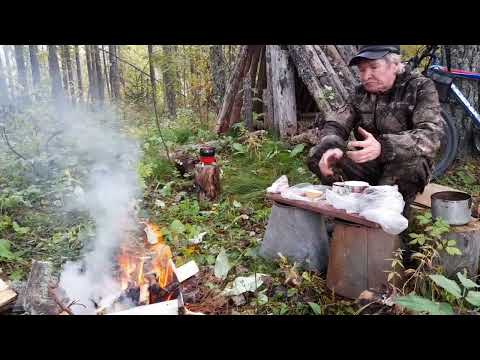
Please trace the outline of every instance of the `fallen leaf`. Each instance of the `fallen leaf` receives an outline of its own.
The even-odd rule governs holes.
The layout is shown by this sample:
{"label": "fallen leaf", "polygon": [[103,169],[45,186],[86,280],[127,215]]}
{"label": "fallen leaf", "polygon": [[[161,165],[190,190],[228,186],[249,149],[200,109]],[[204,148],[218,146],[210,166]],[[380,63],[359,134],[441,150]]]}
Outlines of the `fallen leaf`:
{"label": "fallen leaf", "polygon": [[216,259],[214,271],[215,278],[216,277],[223,280],[227,277],[228,273],[231,268],[226,252],[223,248],[218,255]]}
{"label": "fallen leaf", "polygon": [[187,240],[191,243],[194,244],[198,244],[202,242],[203,238],[207,233],[208,232],[203,232],[199,234],[191,239]]}
{"label": "fallen leaf", "polygon": [[246,292],[253,292],[260,287],[263,283],[262,278],[268,275],[264,274],[258,274],[257,272],[256,276],[252,275],[247,277],[238,277],[233,281],[231,285],[225,288],[222,293],[223,296],[233,296],[242,294]]}
{"label": "fallen leaf", "polygon": [[156,206],[161,208],[165,208],[166,205],[165,202],[157,199],[155,202],[155,204]]}

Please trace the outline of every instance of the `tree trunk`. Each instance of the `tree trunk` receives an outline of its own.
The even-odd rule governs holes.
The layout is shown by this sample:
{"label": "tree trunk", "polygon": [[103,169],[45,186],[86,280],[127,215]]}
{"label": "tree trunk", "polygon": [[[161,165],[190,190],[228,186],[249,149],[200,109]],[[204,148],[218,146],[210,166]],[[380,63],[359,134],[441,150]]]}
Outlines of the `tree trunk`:
{"label": "tree trunk", "polygon": [[109,73],[110,72],[106,70],[110,68],[107,66],[106,55],[104,49],[104,45],[102,45],[102,54],[104,71],[105,77],[105,81],[108,94],[109,98],[112,99],[112,94],[110,84]]}
{"label": "tree trunk", "polygon": [[72,67],[71,56],[70,49],[70,45],[64,45],[65,51],[65,56],[68,75],[69,90],[71,97],[72,104],[75,104],[75,94],[73,74]]}
{"label": "tree trunk", "polygon": [[216,108],[216,113],[220,110],[223,99],[225,92],[226,81],[225,76],[225,62],[224,62],[222,45],[214,45],[210,47],[210,60],[211,68],[213,83],[213,91],[214,101]]}
{"label": "tree trunk", "polygon": [[29,45],[29,50],[30,58],[32,73],[32,78],[33,88],[37,90],[40,82],[40,68],[38,60],[38,50],[37,45]]}
{"label": "tree trunk", "polygon": [[277,45],[269,45],[271,49],[272,81],[274,116],[274,122],[278,124],[279,133],[281,138],[284,138],[295,135],[297,131],[297,119],[295,94],[294,73],[293,65],[288,56],[288,51]]}
{"label": "tree trunk", "polygon": [[112,97],[116,100],[120,98],[120,86],[119,71],[118,67],[116,46],[114,45],[109,45],[110,74],[110,78],[112,93]]}
{"label": "tree trunk", "polygon": [[9,97],[7,84],[6,79],[6,74],[5,67],[3,63],[3,60],[0,56],[0,105],[4,106],[8,104],[10,100]]}
{"label": "tree trunk", "polygon": [[67,99],[69,96],[69,80],[67,66],[67,60],[66,62],[67,54],[66,45],[62,45],[61,48],[61,60],[62,76],[64,92]]}
{"label": "tree trunk", "polygon": [[[455,103],[451,103],[448,107],[448,112],[454,116],[460,140],[459,143],[458,158],[470,157],[474,154],[473,135],[473,125],[472,121],[461,107]],[[450,45],[451,53],[451,64],[452,68],[468,71],[476,72],[480,71],[480,45]],[[475,109],[479,109],[480,104],[479,97],[480,94],[478,82],[467,79],[455,79],[453,83],[460,89],[467,99]]]}
{"label": "tree trunk", "polygon": [[174,45],[163,45],[164,61],[162,62],[164,86],[165,102],[170,118],[175,119],[176,117],[176,104],[175,81],[175,76],[174,65],[172,56],[174,52]]}
{"label": "tree trunk", "polygon": [[14,98],[16,93],[15,88],[14,75],[13,77],[14,71],[13,67],[12,65],[10,56],[9,45],[3,45],[4,57],[5,57],[6,73],[6,77],[8,81],[8,84],[10,92],[10,96],[12,99]]}
{"label": "tree trunk", "polygon": [[220,169],[217,164],[211,164],[207,165],[201,164],[196,164],[194,172],[194,180],[195,190],[197,194],[197,198],[199,202],[213,201],[217,200],[219,195],[221,191],[220,174]]}
{"label": "tree trunk", "polygon": [[104,103],[105,96],[104,91],[104,79],[102,70],[100,57],[98,45],[93,45],[93,52],[95,68],[97,88],[98,92],[98,100],[100,104]]}
{"label": "tree trunk", "polygon": [[[121,85],[122,85],[123,93],[125,95],[126,87],[124,75],[124,68],[123,70],[124,64],[122,63],[118,63],[118,61],[115,63],[117,64],[118,74],[118,79]],[[116,45],[115,48],[116,52],[115,50],[116,55],[120,58],[122,58],[122,56],[121,52],[122,48],[121,45]],[[120,92],[119,93],[119,97],[121,97]]]}
{"label": "tree trunk", "polygon": [[88,94],[87,99],[88,99],[93,103],[95,102],[97,97],[96,94],[96,77],[94,69],[94,64],[92,50],[91,45],[85,45],[86,59],[87,66],[88,80]]}
{"label": "tree trunk", "polygon": [[77,76],[78,96],[79,102],[83,102],[83,86],[81,66],[80,58],[79,53],[79,46],[75,44],[74,48],[75,52],[76,70]]}
{"label": "tree trunk", "polygon": [[57,102],[61,101],[63,97],[62,84],[59,66],[58,62],[57,49],[55,45],[48,45],[48,57],[49,71],[52,87],[52,94],[54,98]]}
{"label": "tree trunk", "polygon": [[27,84],[27,75],[25,63],[24,52],[24,46],[22,45],[14,45],[15,51],[15,56],[17,67],[17,71],[18,81],[22,88],[21,88],[20,92],[22,96],[26,96],[28,91]]}
{"label": "tree trunk", "polygon": [[155,109],[157,108],[156,103],[157,98],[156,97],[156,89],[157,85],[155,73],[155,69],[154,69],[152,56],[153,54],[153,47],[152,45],[148,45],[149,66],[150,76],[150,81],[152,89],[152,100]]}
{"label": "tree trunk", "polygon": [[451,276],[454,277],[457,272],[462,272],[466,269],[470,277],[474,277],[478,274],[480,251],[480,222],[477,220],[462,226],[452,226],[450,232],[442,236],[442,239],[456,240],[456,247],[460,249],[462,255],[452,256],[442,253],[438,262],[443,268],[447,276]]}

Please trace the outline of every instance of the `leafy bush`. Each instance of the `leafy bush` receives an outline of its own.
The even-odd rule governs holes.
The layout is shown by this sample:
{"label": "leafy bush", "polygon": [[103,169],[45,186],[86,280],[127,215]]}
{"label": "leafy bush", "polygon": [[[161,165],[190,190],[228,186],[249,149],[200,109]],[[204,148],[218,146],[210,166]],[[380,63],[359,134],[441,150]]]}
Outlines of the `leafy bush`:
{"label": "leafy bush", "polygon": [[452,315],[455,313],[452,305],[458,306],[460,313],[464,308],[477,310],[480,309],[480,291],[475,290],[480,286],[468,278],[463,274],[459,272],[456,274],[460,284],[439,274],[429,275],[429,279],[438,287],[442,289],[444,293],[442,297],[450,302],[436,302],[412,293],[407,296],[397,298],[395,303],[415,312],[436,315]]}

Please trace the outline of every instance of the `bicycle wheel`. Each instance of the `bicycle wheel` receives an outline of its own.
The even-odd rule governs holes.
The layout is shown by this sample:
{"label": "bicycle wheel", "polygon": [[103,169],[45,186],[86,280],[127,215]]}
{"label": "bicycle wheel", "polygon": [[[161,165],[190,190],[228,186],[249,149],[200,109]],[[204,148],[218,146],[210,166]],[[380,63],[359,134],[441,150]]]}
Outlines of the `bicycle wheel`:
{"label": "bicycle wheel", "polygon": [[434,170],[432,176],[432,180],[436,179],[443,175],[445,172],[451,165],[455,159],[458,149],[459,139],[457,129],[454,120],[446,111],[442,110],[441,114],[444,120],[445,135],[442,141],[438,156],[435,160],[435,165]]}

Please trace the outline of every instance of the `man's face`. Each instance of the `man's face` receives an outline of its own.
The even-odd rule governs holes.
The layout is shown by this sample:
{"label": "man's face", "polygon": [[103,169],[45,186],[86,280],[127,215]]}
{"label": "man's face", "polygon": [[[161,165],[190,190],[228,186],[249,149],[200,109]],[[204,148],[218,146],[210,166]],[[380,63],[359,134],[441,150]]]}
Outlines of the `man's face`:
{"label": "man's face", "polygon": [[392,87],[396,78],[396,66],[394,63],[390,63],[383,59],[379,59],[375,60],[364,60],[359,63],[358,66],[360,73],[360,79],[366,91],[373,93],[379,93],[387,91]]}

